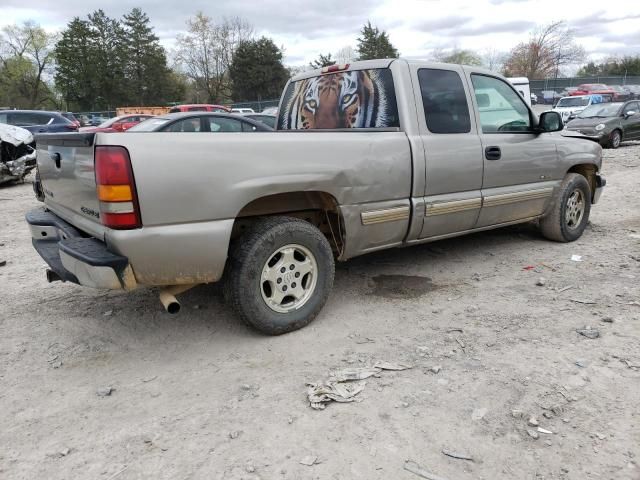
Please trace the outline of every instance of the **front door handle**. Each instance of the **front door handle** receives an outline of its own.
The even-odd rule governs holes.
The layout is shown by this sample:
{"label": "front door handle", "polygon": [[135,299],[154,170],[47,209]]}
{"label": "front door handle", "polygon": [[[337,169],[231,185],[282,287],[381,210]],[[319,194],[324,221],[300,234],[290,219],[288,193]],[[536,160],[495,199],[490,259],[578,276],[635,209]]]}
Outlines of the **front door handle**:
{"label": "front door handle", "polygon": [[496,146],[489,146],[485,148],[485,158],[488,160],[499,160],[501,157],[501,151],[500,147]]}

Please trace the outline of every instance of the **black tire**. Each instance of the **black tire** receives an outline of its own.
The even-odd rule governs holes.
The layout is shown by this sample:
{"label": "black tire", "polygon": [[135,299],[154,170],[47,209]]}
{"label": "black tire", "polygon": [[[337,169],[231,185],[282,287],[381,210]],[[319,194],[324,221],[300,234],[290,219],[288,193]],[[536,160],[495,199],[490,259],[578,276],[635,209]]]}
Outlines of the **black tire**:
{"label": "black tire", "polygon": [[[591,188],[586,178],[580,174],[574,173],[567,174],[555,195],[548,214],[540,220],[540,228],[543,235],[547,239],[559,242],[571,242],[577,240],[583,233],[589,219],[591,204]],[[567,215],[568,203],[574,192],[580,192],[584,203],[583,212],[579,220],[572,225],[567,220]]]}
{"label": "black tire", "polygon": [[[225,298],[243,321],[265,334],[278,335],[299,329],[310,323],[317,315],[324,305],[333,286],[335,268],[333,255],[330,244],[325,237],[316,227],[305,221],[293,217],[277,216],[260,219],[232,245],[224,287]],[[317,265],[317,276],[314,287],[305,303],[295,310],[282,314],[272,309],[263,297],[264,286],[261,281],[262,271],[266,264],[279,249],[289,245],[298,245],[304,247],[312,254]]]}
{"label": "black tire", "polygon": [[612,131],[607,140],[605,141],[603,147],[608,148],[617,149],[620,145],[622,140],[622,136],[620,130],[615,129],[617,130]]}

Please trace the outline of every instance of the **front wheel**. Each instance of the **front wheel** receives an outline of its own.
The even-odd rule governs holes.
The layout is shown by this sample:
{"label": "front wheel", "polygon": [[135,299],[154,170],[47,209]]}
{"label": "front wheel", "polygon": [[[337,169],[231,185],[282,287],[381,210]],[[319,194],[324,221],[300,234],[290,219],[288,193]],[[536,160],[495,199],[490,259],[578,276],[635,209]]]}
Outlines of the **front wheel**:
{"label": "front wheel", "polygon": [[231,253],[225,286],[225,296],[240,317],[247,323],[263,333],[274,335],[282,334],[304,327],[314,319],[324,305],[332,288],[335,268],[332,250],[326,238],[315,226],[296,218],[279,216],[260,219],[237,242]]}
{"label": "front wheel", "polygon": [[539,221],[542,235],[548,239],[560,242],[571,242],[577,240],[583,233],[588,222],[591,205],[591,189],[586,177],[576,173],[569,173],[564,179],[560,187],[556,193],[549,213]]}
{"label": "front wheel", "polygon": [[621,132],[618,130],[614,130],[609,136],[608,140],[607,140],[603,146],[606,148],[609,148],[616,149],[620,146],[621,142]]}

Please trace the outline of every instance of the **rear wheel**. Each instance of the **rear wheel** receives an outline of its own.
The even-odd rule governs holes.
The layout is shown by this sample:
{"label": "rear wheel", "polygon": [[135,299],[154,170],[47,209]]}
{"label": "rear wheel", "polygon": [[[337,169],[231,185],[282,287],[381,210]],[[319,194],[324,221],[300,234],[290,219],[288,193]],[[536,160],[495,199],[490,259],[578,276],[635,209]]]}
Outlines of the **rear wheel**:
{"label": "rear wheel", "polygon": [[269,217],[256,222],[250,230],[237,241],[231,253],[225,286],[225,296],[237,313],[245,322],[266,334],[277,335],[301,328],[313,320],[325,304],[333,284],[334,272],[334,260],[330,245],[322,233],[314,226],[304,221],[290,217]]}
{"label": "rear wheel", "polygon": [[549,213],[539,221],[542,234],[548,239],[560,242],[570,242],[580,238],[588,222],[591,204],[591,190],[588,182],[584,176],[576,173],[568,173],[555,195]]}

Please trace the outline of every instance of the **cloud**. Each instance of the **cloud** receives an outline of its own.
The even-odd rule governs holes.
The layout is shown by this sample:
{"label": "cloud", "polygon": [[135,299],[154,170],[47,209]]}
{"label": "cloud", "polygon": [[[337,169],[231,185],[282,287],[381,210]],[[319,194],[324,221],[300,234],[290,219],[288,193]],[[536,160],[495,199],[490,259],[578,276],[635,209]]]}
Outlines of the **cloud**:
{"label": "cloud", "polygon": [[474,18],[470,16],[449,16],[444,18],[426,20],[415,25],[414,27],[418,30],[430,32],[435,32],[457,28],[467,23]]}
{"label": "cloud", "polygon": [[457,36],[467,36],[490,35],[498,33],[527,33],[536,26],[536,23],[532,21],[520,20],[513,20],[515,21],[503,22],[491,22],[478,25],[459,28],[455,32]]}

